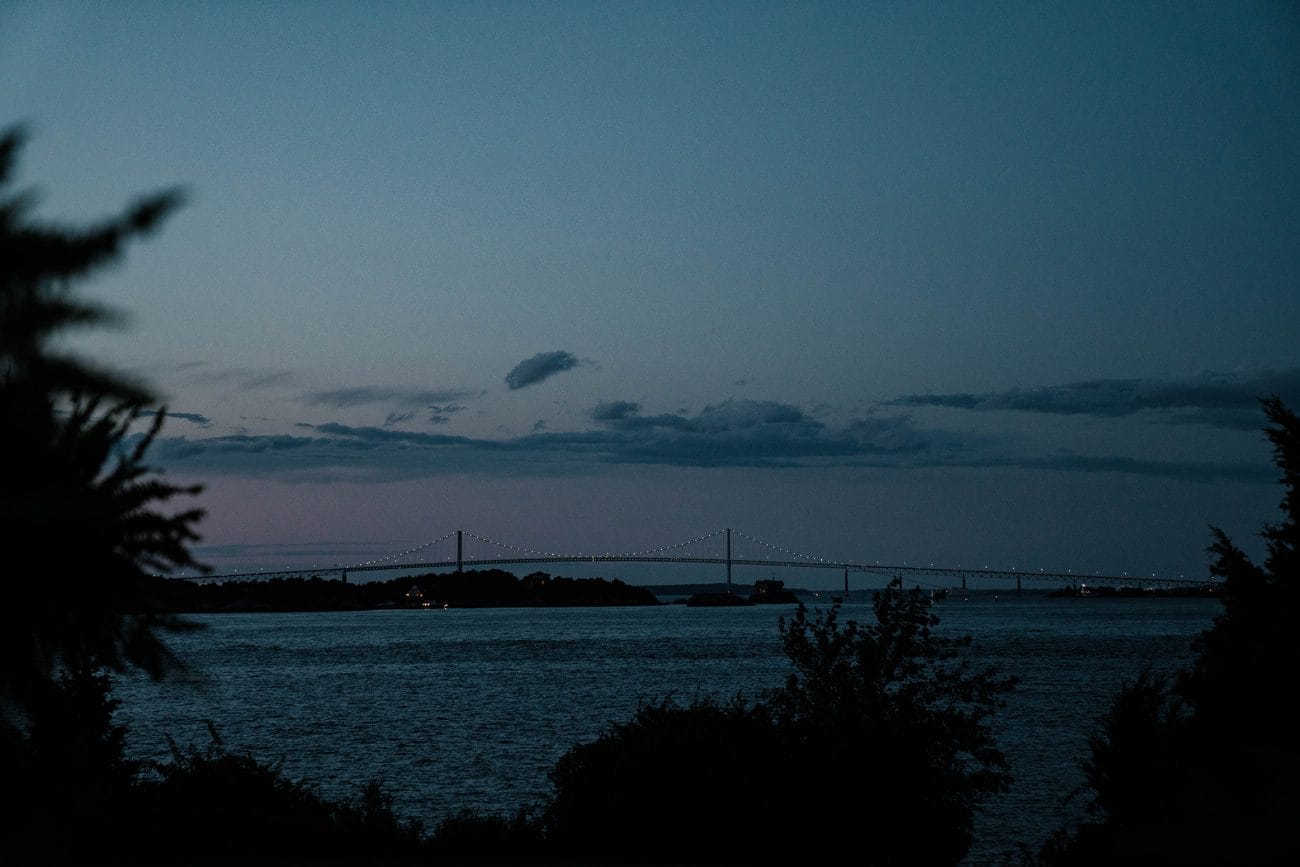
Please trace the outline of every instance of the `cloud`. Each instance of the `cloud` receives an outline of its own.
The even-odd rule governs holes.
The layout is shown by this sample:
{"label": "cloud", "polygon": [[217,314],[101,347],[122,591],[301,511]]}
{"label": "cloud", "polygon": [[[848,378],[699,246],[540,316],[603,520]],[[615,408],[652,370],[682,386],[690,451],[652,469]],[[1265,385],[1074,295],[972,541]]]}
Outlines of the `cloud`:
{"label": "cloud", "polygon": [[626,401],[616,401],[599,403],[591,412],[592,419],[608,427],[626,431],[639,430],[660,430],[702,434],[722,434],[761,430],[771,433],[780,429],[784,435],[814,436],[825,426],[794,406],[769,401],[729,400],[719,404],[707,406],[696,415],[691,416],[683,412],[645,416],[639,415],[641,405]]}
{"label": "cloud", "polygon": [[591,416],[595,421],[616,422],[633,416],[640,411],[640,404],[627,401],[618,400],[610,402],[603,402],[597,405],[592,411]]}
{"label": "cloud", "polygon": [[462,405],[454,404],[446,404],[442,405],[431,405],[427,408],[431,411],[428,420],[430,424],[444,424],[449,422],[451,415],[463,411],[466,407]]}
{"label": "cloud", "polygon": [[348,408],[379,403],[390,403],[405,406],[419,404],[439,404],[449,401],[462,400],[472,396],[472,392],[459,389],[435,390],[400,389],[370,386],[357,387],[313,392],[302,395],[300,399],[307,405],[324,405],[340,408]]}
{"label": "cloud", "polygon": [[[445,404],[441,405],[431,405],[426,408],[431,412],[427,418],[428,423],[438,425],[448,423],[452,414],[463,411],[466,407],[456,404]],[[387,427],[404,423],[409,421],[416,417],[417,413],[414,409],[400,412],[392,412],[387,415],[383,424]]]}
{"label": "cloud", "polygon": [[881,404],[886,406],[941,407],[985,412],[1012,411],[1116,418],[1144,413],[1158,413],[1162,420],[1172,423],[1199,424],[1222,428],[1254,430],[1262,426],[1259,398],[1277,395],[1289,403],[1300,402],[1300,368],[1232,374],[1207,373],[1198,378],[1177,380],[1133,379],[1100,379],[1032,389],[982,393],[916,394],[903,396]]}
{"label": "cloud", "polygon": [[561,466],[659,465],[701,467],[784,467],[852,464],[872,457],[894,457],[923,450],[930,441],[911,431],[908,419],[879,419],[834,432],[795,406],[773,402],[729,401],[707,407],[695,414],[673,413],[642,416],[636,403],[616,401],[598,406],[591,415],[602,418],[602,429],[553,433],[536,424],[528,435],[501,439],[485,439],[335,423],[296,426],[304,435],[276,436],[235,435],[197,439],[173,437],[155,443],[156,454],[165,464],[192,472],[312,474],[334,471],[355,478],[419,478],[446,472],[550,472]]}
{"label": "cloud", "polygon": [[[212,423],[210,419],[202,414],[181,412],[167,411],[165,416],[169,419],[178,419],[187,421],[204,428],[210,427]],[[151,410],[142,410],[139,414],[143,417],[151,417],[157,415],[159,411]]]}
{"label": "cloud", "polygon": [[920,424],[909,415],[874,412],[833,427],[808,410],[783,402],[730,399],[698,410],[643,414],[641,404],[625,400],[607,400],[590,409],[591,429],[553,432],[540,422],[526,435],[491,439],[335,423],[296,426],[296,435],[276,436],[235,435],[204,438],[172,437],[155,442],[155,457],[176,470],[195,473],[273,475],[290,480],[350,479],[355,481],[430,478],[443,474],[479,473],[490,475],[596,472],[611,466],[732,467],[764,468],[981,469],[1017,468],[1032,471],[1121,474],[1193,481],[1270,482],[1268,461],[1150,459],[1121,453],[1049,451],[1056,443],[1032,445],[1018,428],[1001,434],[958,431]]}
{"label": "cloud", "polygon": [[573,355],[565,350],[539,353],[520,362],[503,379],[511,390],[515,390],[538,383],[558,373],[575,368],[582,363]]}

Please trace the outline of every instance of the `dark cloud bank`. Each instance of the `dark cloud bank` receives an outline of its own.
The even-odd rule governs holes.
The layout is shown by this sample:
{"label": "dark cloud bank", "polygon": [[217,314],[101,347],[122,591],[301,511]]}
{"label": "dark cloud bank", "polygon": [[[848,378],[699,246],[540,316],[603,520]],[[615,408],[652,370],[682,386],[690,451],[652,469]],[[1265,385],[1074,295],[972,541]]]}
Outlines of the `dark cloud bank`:
{"label": "dark cloud bank", "polygon": [[1278,395],[1291,406],[1300,405],[1300,368],[1233,374],[1207,374],[1201,378],[1169,381],[1146,379],[1104,379],[1030,389],[983,393],[917,394],[902,396],[883,405],[906,407],[942,407],[986,412],[1012,411],[1116,418],[1144,413],[1170,423],[1199,424],[1229,429],[1254,430],[1263,426],[1259,399]]}
{"label": "dark cloud bank", "polygon": [[[1123,473],[1196,481],[1271,482],[1270,468],[1264,464],[1144,460],[1118,455],[1032,454],[1009,440],[922,426],[910,416],[873,413],[835,429],[793,404],[731,399],[693,412],[642,414],[640,404],[613,399],[590,410],[591,429],[552,433],[542,428],[513,439],[484,439],[341,424],[299,425],[305,434],[258,437],[164,438],[155,444],[155,459],[180,471],[223,474],[268,473],[307,478],[342,476],[380,480],[428,477],[446,473],[563,472],[561,467],[652,464],[670,467],[853,468],[1023,468],[1049,471]],[[1235,385],[1106,381],[987,395],[908,395],[887,403],[893,406],[1074,413],[1101,416],[1124,416],[1148,409],[1173,419],[1240,428],[1262,426],[1255,392],[1261,381],[1237,380]],[[1237,416],[1251,408],[1251,425]]]}

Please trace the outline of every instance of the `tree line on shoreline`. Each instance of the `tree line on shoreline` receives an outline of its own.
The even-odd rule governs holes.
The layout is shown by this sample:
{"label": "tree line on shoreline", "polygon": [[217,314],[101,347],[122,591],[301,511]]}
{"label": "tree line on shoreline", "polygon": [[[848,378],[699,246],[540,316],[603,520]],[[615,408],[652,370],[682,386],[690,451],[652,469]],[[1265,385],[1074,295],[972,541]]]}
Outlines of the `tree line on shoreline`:
{"label": "tree line on shoreline", "polygon": [[[186,667],[168,648],[166,635],[199,628],[161,598],[158,573],[203,570],[191,553],[202,511],[174,506],[199,490],[165,483],[144,459],[166,416],[147,387],[64,353],[60,339],[70,328],[107,322],[111,312],[77,297],[74,285],[117,261],[128,243],[155,231],[184,198],[177,190],[142,198],[119,215],[88,227],[49,226],[32,218],[32,196],[11,186],[23,131],[0,134],[0,407],[3,411],[0,538],[6,550],[58,550],[66,568],[57,581],[11,580],[0,616],[0,821],[0,854],[6,863],[274,861],[494,861],[715,862],[809,858],[808,826],[847,831],[853,859],[885,864],[958,864],[968,855],[979,807],[1007,790],[1011,777],[989,724],[1016,682],[974,662],[970,639],[942,636],[928,595],[894,584],[874,595],[872,623],[842,620],[839,606],[810,616],[801,604],[778,628],[791,671],[785,682],[755,697],[650,702],[591,742],[575,745],[551,769],[552,796],[511,813],[462,814],[431,829],[397,816],[380,780],[367,785],[353,800],[330,800],[257,757],[227,752],[215,731],[208,747],[175,747],[170,761],[141,763],[125,757],[125,729],[115,722],[111,674],[135,669],[161,679]],[[1261,402],[1284,492],[1281,521],[1263,528],[1268,557],[1256,565],[1223,533],[1213,530],[1209,571],[1223,579],[1222,611],[1194,643],[1193,664],[1168,679],[1144,674],[1117,693],[1085,760],[1087,816],[1043,841],[1025,841],[1021,861],[1036,865],[1293,863],[1299,855],[1298,742],[1291,730],[1291,696],[1300,648],[1293,638],[1300,553],[1300,419],[1275,397]],[[665,802],[678,806],[670,828],[658,819]],[[132,424],[152,417],[148,433],[131,438]]]}
{"label": "tree line on shoreline", "polygon": [[159,609],[176,614],[239,612],[347,611],[385,609],[427,609],[479,607],[519,607],[657,605],[661,602],[649,589],[627,584],[618,579],[562,577],[538,571],[521,577],[499,569],[484,569],[444,574],[427,574],[384,581],[352,582],[311,577],[281,577],[213,583],[156,576],[150,594]]}

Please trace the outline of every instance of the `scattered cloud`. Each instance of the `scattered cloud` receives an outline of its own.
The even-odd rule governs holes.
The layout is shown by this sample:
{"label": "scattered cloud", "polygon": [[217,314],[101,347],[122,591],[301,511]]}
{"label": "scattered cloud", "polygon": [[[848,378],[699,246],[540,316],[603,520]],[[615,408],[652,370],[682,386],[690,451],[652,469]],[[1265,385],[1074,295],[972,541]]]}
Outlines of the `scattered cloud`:
{"label": "scattered cloud", "polygon": [[517,390],[540,382],[556,374],[579,366],[582,362],[569,352],[563,351],[552,351],[537,354],[520,362],[505,376],[504,380],[511,390]]}
{"label": "scattered cloud", "polygon": [[384,422],[384,426],[389,426],[403,423],[412,419],[415,415],[415,411],[408,411],[399,413],[395,412],[387,415]]}

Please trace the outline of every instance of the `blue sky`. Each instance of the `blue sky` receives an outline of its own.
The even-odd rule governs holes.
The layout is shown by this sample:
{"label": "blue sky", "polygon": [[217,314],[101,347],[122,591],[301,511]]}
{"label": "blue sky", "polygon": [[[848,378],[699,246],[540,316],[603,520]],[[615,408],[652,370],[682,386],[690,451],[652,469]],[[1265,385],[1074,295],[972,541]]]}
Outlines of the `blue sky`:
{"label": "blue sky", "polygon": [[29,127],[19,180],[39,191],[42,217],[75,222],[112,213],[138,194],[180,184],[190,198],[164,229],[85,290],[129,313],[126,328],[75,337],[76,348],[154,383],[172,414],[152,457],[171,477],[205,481],[204,553],[220,569],[396,551],[460,527],[541,550],[642,550],[731,526],[784,547],[855,560],[1203,576],[1209,525],[1222,526],[1251,551],[1281,498],[1255,399],[1270,393],[1300,403],[1300,14],[1287,3],[41,3],[0,5],[0,122]]}

